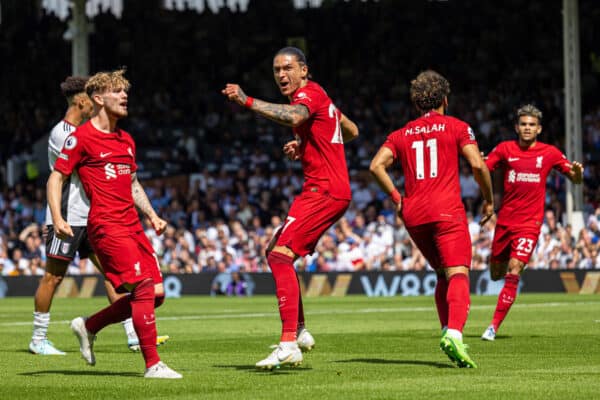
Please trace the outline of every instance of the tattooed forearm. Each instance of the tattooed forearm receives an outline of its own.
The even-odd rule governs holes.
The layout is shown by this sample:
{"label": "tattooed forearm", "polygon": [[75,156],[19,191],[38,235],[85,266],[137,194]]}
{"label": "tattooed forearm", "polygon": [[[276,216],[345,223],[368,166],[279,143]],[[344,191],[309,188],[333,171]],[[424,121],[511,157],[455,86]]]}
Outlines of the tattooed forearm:
{"label": "tattooed forearm", "polygon": [[143,214],[148,217],[151,217],[156,214],[143,188],[137,178],[137,174],[132,174],[132,194],[135,206],[142,211]]}
{"label": "tattooed forearm", "polygon": [[298,126],[309,118],[309,112],[306,106],[298,104],[297,105],[277,104],[266,102],[261,100],[255,99],[252,106],[252,110],[263,116],[281,124],[288,126]]}

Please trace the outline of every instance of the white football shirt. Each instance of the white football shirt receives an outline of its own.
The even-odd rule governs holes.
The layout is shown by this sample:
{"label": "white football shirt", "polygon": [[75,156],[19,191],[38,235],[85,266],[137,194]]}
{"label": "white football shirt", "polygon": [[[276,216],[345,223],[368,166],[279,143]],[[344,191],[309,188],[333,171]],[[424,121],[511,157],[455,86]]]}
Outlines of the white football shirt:
{"label": "white football shirt", "polygon": [[[63,217],[69,225],[78,227],[87,225],[88,214],[90,209],[89,200],[86,195],[77,172],[73,171],[63,187],[61,209]],[[66,139],[77,127],[64,120],[62,120],[53,128],[50,134],[48,144],[48,157],[50,170],[53,171],[55,163],[60,154]],[[52,219],[48,204],[46,210],[46,225],[52,225]]]}

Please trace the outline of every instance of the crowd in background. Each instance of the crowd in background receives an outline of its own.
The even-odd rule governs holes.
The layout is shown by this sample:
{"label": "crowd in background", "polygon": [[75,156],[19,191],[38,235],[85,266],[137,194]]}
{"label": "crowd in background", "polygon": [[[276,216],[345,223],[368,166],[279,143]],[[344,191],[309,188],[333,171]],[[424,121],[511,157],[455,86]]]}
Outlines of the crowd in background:
{"label": "crowd in background", "polygon": [[[564,101],[562,95],[562,54],[560,2],[510,0],[500,5],[472,0],[461,2],[337,2],[321,9],[295,10],[284,2],[254,1],[244,15],[223,10],[220,14],[162,11],[157,2],[127,2],[121,20],[105,12],[94,20],[96,33],[90,37],[92,71],[126,65],[133,85],[129,100],[129,116],[122,124],[136,139],[139,175],[157,212],[171,224],[161,238],[147,230],[165,271],[174,273],[212,271],[268,271],[263,250],[302,184],[300,164],[286,160],[280,148],[291,136],[291,130],[257,117],[226,101],[218,92],[226,82],[239,82],[249,95],[282,103],[271,75],[271,54],[288,43],[306,47],[309,65],[315,80],[323,85],[338,107],[359,125],[361,136],[345,147],[353,189],[353,203],[347,214],[319,243],[316,253],[297,262],[298,269],[312,271],[385,270],[418,270],[426,268],[426,261],[410,240],[401,220],[395,217],[392,205],[367,173],[369,161],[390,132],[416,116],[407,95],[410,78],[430,66],[448,77],[452,86],[449,112],[472,124],[481,148],[486,154],[501,140],[514,139],[514,111],[525,102],[534,102],[544,113],[543,132],[539,139],[564,149]],[[2,275],[41,274],[44,266],[45,162],[32,156],[32,142],[42,141],[67,108],[57,86],[70,71],[70,45],[61,38],[67,24],[50,15],[31,11],[18,21],[5,18],[0,25],[0,56],[14,61],[0,64],[0,136],[12,139],[0,148],[1,166],[12,157],[27,160],[28,172],[13,188],[6,185],[6,168],[0,169],[0,268]],[[598,39],[593,27],[598,12],[592,1],[584,0],[580,1],[583,105],[584,193],[584,228],[576,232],[564,222],[566,179],[554,172],[547,181],[546,219],[530,268],[600,268],[599,250],[600,188],[600,112],[598,67],[593,48]],[[461,194],[470,216],[474,269],[487,269],[494,222],[478,227],[480,196],[468,167],[461,165]],[[70,273],[93,273],[91,263],[75,260]],[[398,186],[402,188],[402,172],[397,169],[393,173]],[[495,189],[500,191],[502,177],[495,174]],[[265,13],[276,13],[280,18],[264,19]],[[418,23],[425,13],[433,23]],[[23,1],[11,11],[29,7]],[[526,16],[534,14],[536,23],[529,23]],[[46,65],[43,75],[38,72],[38,65]],[[185,177],[175,182],[172,176]]]}

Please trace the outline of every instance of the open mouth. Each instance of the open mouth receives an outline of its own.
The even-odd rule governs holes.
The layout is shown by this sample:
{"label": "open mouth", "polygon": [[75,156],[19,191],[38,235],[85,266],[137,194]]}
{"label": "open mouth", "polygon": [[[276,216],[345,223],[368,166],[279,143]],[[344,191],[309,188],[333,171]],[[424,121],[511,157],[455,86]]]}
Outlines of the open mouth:
{"label": "open mouth", "polygon": [[281,89],[284,90],[288,88],[289,86],[289,82],[280,82],[280,84],[279,84]]}

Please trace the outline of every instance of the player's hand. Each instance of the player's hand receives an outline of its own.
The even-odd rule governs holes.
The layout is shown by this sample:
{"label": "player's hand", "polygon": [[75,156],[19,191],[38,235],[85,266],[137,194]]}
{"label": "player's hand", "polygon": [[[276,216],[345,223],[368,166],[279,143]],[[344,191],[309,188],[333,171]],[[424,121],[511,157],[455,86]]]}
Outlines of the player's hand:
{"label": "player's hand", "polygon": [[575,183],[581,183],[583,180],[584,166],[580,162],[574,161],[571,165],[572,181]]}
{"label": "player's hand", "polygon": [[482,217],[480,222],[480,226],[484,226],[490,219],[495,215],[493,202],[491,203],[484,200],[482,207]]}
{"label": "player's hand", "polygon": [[247,96],[243,91],[239,85],[235,84],[228,83],[224,89],[222,90],[222,94],[226,96],[230,101],[234,101],[240,105],[244,106],[247,98]]}
{"label": "player's hand", "polygon": [[161,218],[157,216],[154,216],[154,217],[150,219],[151,224],[157,235],[161,235],[166,230],[167,226],[167,222]]}
{"label": "player's hand", "polygon": [[68,237],[72,237],[75,235],[74,234],[71,227],[65,220],[61,218],[61,219],[57,221],[53,221],[53,225],[55,234],[60,240],[64,240],[68,238]]}
{"label": "player's hand", "polygon": [[485,161],[487,160],[487,156],[484,155],[484,152],[480,152],[480,154],[483,160]]}
{"label": "player's hand", "polygon": [[403,199],[401,198],[399,203],[396,206],[396,213],[398,217],[402,219],[402,213]]}
{"label": "player's hand", "polygon": [[301,158],[299,147],[299,144],[297,140],[293,140],[291,141],[286,143],[283,147],[283,151],[285,155],[288,159],[293,161],[298,160]]}

